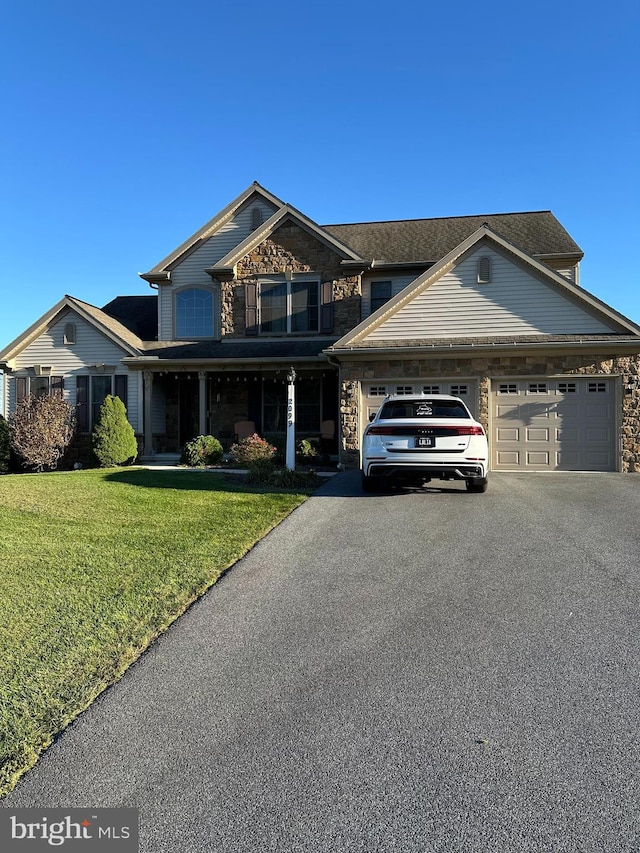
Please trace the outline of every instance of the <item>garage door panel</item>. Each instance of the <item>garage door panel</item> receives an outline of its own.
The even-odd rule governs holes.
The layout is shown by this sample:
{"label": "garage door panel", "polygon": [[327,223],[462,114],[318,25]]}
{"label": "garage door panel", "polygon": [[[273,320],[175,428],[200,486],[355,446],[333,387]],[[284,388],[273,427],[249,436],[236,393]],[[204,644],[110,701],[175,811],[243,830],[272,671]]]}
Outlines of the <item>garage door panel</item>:
{"label": "garage door panel", "polygon": [[578,470],[578,455],[577,451],[559,451],[557,455],[557,468],[560,470]]}
{"label": "garage door panel", "polygon": [[501,450],[497,451],[498,463],[501,466],[510,466],[516,468],[520,466],[520,455],[519,451],[511,450],[508,451]]}
{"label": "garage door panel", "polygon": [[527,466],[544,467],[549,467],[551,454],[547,451],[535,451],[527,450],[526,454]]}
{"label": "garage door panel", "polygon": [[499,441],[512,441],[519,442],[519,429],[515,427],[499,427],[497,430],[497,437]]}
{"label": "garage door panel", "polygon": [[499,470],[616,470],[615,437],[614,385],[612,380],[575,379],[570,381],[548,380],[544,381],[523,379],[516,382],[495,383],[492,393],[492,466]]}
{"label": "garage door panel", "polygon": [[536,428],[526,428],[526,440],[529,442],[549,442],[550,432],[549,428],[534,427]]}
{"label": "garage door panel", "polygon": [[588,443],[607,443],[610,439],[610,430],[606,425],[601,427],[587,427],[585,430],[585,441]]}

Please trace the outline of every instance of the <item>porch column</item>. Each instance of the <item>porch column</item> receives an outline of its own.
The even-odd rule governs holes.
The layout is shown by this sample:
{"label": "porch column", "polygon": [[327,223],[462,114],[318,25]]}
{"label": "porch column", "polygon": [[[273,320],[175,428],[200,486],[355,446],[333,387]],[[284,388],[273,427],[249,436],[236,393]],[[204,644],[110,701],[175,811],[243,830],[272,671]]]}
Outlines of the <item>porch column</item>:
{"label": "porch column", "polygon": [[144,395],[144,455],[151,455],[153,451],[152,436],[152,399],[153,373],[150,371],[143,371]]}
{"label": "porch column", "polygon": [[206,371],[201,370],[198,372],[199,386],[199,434],[204,436],[207,432],[206,416],[207,414],[207,406]]}

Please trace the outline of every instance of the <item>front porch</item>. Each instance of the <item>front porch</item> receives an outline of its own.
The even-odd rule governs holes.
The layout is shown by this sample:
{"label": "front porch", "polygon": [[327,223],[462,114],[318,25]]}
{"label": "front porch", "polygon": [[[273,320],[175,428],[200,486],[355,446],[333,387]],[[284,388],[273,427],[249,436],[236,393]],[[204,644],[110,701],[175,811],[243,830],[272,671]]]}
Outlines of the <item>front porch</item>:
{"label": "front porch", "polygon": [[[218,369],[144,371],[144,456],[180,452],[185,443],[199,434],[210,434],[219,439],[225,450],[246,435],[255,432],[279,447],[283,446],[286,428],[287,368],[253,369],[238,370]],[[339,398],[337,373],[329,365],[320,369],[296,364],[296,440],[308,439],[316,442],[324,454],[335,455],[338,451]]]}

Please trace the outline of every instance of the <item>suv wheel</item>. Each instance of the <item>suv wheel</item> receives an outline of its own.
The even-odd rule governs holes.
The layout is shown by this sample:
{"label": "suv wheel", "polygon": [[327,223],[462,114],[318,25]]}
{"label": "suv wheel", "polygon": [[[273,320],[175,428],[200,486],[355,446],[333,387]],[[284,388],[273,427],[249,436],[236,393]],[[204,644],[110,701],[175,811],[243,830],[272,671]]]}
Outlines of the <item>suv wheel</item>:
{"label": "suv wheel", "polygon": [[471,478],[466,480],[466,488],[468,492],[477,493],[483,493],[487,491],[488,486],[488,482],[487,478]]}

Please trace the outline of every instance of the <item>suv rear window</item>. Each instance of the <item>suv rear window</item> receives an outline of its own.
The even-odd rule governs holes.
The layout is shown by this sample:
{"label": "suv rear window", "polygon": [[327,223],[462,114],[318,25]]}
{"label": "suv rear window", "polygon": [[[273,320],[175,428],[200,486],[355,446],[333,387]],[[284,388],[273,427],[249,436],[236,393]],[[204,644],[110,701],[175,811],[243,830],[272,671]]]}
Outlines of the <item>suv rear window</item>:
{"label": "suv rear window", "polygon": [[380,415],[380,419],[409,419],[414,418],[418,419],[433,418],[460,418],[469,419],[470,415],[463,405],[456,400],[419,400],[391,401],[384,404]]}

